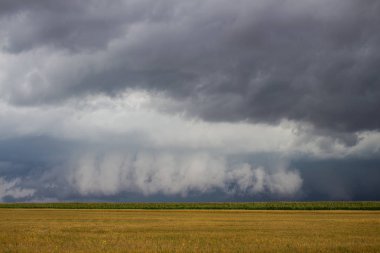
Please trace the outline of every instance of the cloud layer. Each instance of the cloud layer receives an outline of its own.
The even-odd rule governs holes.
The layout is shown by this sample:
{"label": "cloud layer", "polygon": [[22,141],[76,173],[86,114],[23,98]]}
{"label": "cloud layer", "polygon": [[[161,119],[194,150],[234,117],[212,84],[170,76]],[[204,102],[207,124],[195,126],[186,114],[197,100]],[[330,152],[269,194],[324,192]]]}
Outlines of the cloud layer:
{"label": "cloud layer", "polygon": [[[380,35],[378,31],[380,4],[377,0],[303,0],[253,0],[201,0],[190,1],[164,0],[121,0],[113,1],[95,0],[85,1],[4,0],[0,5],[0,201],[89,198],[137,195],[142,198],[159,195],[185,198],[208,195],[210,200],[219,192],[228,199],[248,197],[283,199],[336,198],[352,199],[376,196],[378,180],[369,184],[369,188],[360,192],[353,181],[335,178],[336,182],[324,176],[340,171],[341,161],[353,161],[346,174],[366,182],[375,172],[372,164],[378,164],[380,153]],[[342,187],[323,187],[329,191],[324,193],[310,178],[317,178]],[[327,160],[331,171],[323,168],[308,170]],[[358,161],[369,161],[363,168],[357,168]]]}
{"label": "cloud layer", "polygon": [[378,70],[380,63],[379,47],[380,39],[377,31],[379,2],[369,0],[359,3],[355,1],[249,1],[241,0],[236,3],[225,1],[166,1],[117,1],[111,4],[104,1],[49,3],[45,1],[12,1],[3,3],[1,23],[3,36],[2,43],[4,52],[8,52],[2,65],[6,65],[3,94],[14,103],[47,103],[86,93],[102,92],[113,94],[127,87],[163,92],[180,103],[180,109],[207,120],[225,121],[248,120],[273,123],[285,119],[308,122],[327,131],[341,131],[352,132],[379,129],[379,107]]}
{"label": "cloud layer", "polygon": [[229,194],[251,195],[266,192],[287,196],[293,196],[301,187],[302,181],[297,172],[287,171],[283,168],[278,168],[270,174],[262,168],[253,168],[248,164],[240,164],[230,168],[222,157],[214,157],[204,154],[198,154],[146,153],[139,153],[134,155],[116,154],[95,157],[92,153],[82,157],[73,164],[74,171],[70,175],[69,182],[83,195],[99,194],[104,195],[113,195],[122,191],[137,192],[145,195],[158,194],[187,196],[191,192],[200,193],[219,191]]}

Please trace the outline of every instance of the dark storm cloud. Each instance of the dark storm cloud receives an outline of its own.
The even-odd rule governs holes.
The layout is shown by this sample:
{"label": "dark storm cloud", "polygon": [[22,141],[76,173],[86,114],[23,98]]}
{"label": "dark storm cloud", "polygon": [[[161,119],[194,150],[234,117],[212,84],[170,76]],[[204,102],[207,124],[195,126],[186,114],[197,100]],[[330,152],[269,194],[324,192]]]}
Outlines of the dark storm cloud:
{"label": "dark storm cloud", "polygon": [[339,159],[309,160],[304,159],[293,162],[293,166],[298,167],[304,180],[304,185],[303,189],[304,195],[307,199],[316,200],[379,200],[380,184],[379,180],[380,176],[380,172],[379,168],[380,160],[379,158],[366,159],[348,159]]}
{"label": "dark storm cloud", "polygon": [[128,25],[137,19],[147,19],[154,18],[150,13],[141,9],[147,5],[143,1],[130,3],[117,0],[112,2],[100,0],[93,0],[85,2],[71,0],[65,1],[49,1],[45,0],[35,1],[6,1],[0,2],[0,14],[2,18],[3,25],[7,31],[7,36],[8,42],[5,50],[12,53],[18,53],[40,47],[45,45],[49,45],[58,48],[64,48],[73,52],[78,52],[82,50],[90,51],[106,47],[108,42],[126,31]]}
{"label": "dark storm cloud", "polygon": [[[232,201],[305,200],[379,200],[380,172],[378,167],[380,160],[375,158],[324,159],[320,160],[300,158],[292,160],[290,167],[298,169],[303,181],[302,186],[296,194],[287,195],[273,194],[268,187],[255,192],[246,187],[249,180],[249,173],[241,178],[221,178],[228,181],[210,188],[202,188],[213,182],[214,171],[212,167],[208,168],[207,176],[203,178],[194,178],[201,188],[192,188],[186,185],[173,193],[168,193],[163,190],[174,186],[183,180],[191,181],[192,171],[185,177],[181,177],[181,169],[175,172],[160,169],[163,160],[156,160],[156,167],[152,170],[146,171],[147,167],[141,166],[141,161],[134,164],[140,168],[118,168],[118,164],[106,157],[111,147],[96,148],[95,160],[97,164],[91,169],[86,164],[82,164],[85,168],[67,169],[72,165],[70,161],[75,157],[94,149],[93,145],[40,136],[7,139],[0,141],[0,201],[116,201]],[[245,154],[244,156],[227,158],[231,163],[252,162],[254,166],[263,166],[270,168],[273,164],[273,160],[280,159],[279,154],[267,153],[260,154]],[[126,178],[128,184],[114,191],[106,191],[112,189],[120,183],[120,178],[133,176],[135,181],[148,180],[139,188],[131,181]],[[77,176],[75,180],[83,180],[87,185],[77,188],[73,181],[72,172]],[[168,177],[175,179],[170,186],[161,183],[155,179],[164,179]],[[134,160],[138,160],[138,149],[129,149],[133,154]],[[157,186],[159,190],[143,191]],[[159,177],[160,173],[164,173],[166,177]],[[183,189],[187,195],[180,194]],[[171,166],[169,161],[165,166]],[[181,156],[179,151],[176,157]],[[222,172],[218,167],[218,173]],[[286,178],[286,174],[280,175]]]}
{"label": "dark storm cloud", "polygon": [[59,198],[69,191],[62,180],[64,172],[57,169],[67,158],[70,151],[68,147],[73,151],[79,145],[76,143],[69,146],[67,141],[59,141],[49,137],[41,136],[31,136],[27,137],[4,139],[0,140],[0,201],[27,201],[31,199]]}
{"label": "dark storm cloud", "polygon": [[[29,136],[16,138],[4,139],[0,141],[0,201],[23,201],[70,200],[147,200],[152,199],[159,200],[192,199],[212,198],[216,192],[220,194],[219,199],[235,196],[241,197],[253,195],[256,190],[251,191],[250,178],[243,180],[242,175],[232,173],[218,177],[217,174],[224,175],[226,168],[218,167],[224,165],[215,160],[192,154],[188,157],[188,151],[172,151],[163,155],[161,150],[143,150],[135,145],[121,147],[117,144],[101,142],[101,146],[88,143],[69,141],[43,136]],[[256,191],[272,196],[271,192],[280,194],[282,189],[261,188]],[[206,165],[196,159],[206,159]],[[206,173],[213,176],[209,178],[204,177]],[[167,180],[172,180],[171,185],[167,184]],[[280,183],[276,177],[276,183]],[[202,179],[196,176],[203,176]],[[224,187],[228,184],[228,189]],[[288,175],[284,173],[280,175]]]}
{"label": "dark storm cloud", "polygon": [[[380,21],[380,2],[371,0],[359,1],[350,0],[318,1],[240,1],[236,3],[208,0],[189,3],[182,1],[94,1],[87,2],[67,1],[1,1],[2,21],[7,40],[4,51],[16,53],[43,47],[52,47],[56,50],[69,50],[73,62],[82,60],[84,51],[93,50],[101,53],[103,57],[84,60],[80,77],[69,79],[70,59],[56,70],[63,73],[60,79],[47,78],[49,88],[42,86],[46,91],[43,100],[49,102],[80,94],[103,92],[114,94],[125,88],[147,89],[163,93],[181,102],[176,105],[178,109],[210,121],[232,121],[247,120],[258,122],[276,123],[283,119],[308,122],[325,132],[354,132],[366,130],[378,130],[380,126],[380,48],[380,35],[378,25]],[[13,91],[12,100],[21,103],[32,103],[37,100],[35,96],[25,98]],[[112,41],[118,45],[117,49],[109,46]],[[42,70],[39,74],[43,77],[50,75]]]}
{"label": "dark storm cloud", "polygon": [[[1,0],[0,8],[0,201],[47,200],[250,200],[293,199],[311,200],[326,199],[378,199],[379,194],[380,66],[380,2],[376,0],[193,0],[115,0],[63,1],[33,0]],[[190,120],[182,115],[202,119]]]}

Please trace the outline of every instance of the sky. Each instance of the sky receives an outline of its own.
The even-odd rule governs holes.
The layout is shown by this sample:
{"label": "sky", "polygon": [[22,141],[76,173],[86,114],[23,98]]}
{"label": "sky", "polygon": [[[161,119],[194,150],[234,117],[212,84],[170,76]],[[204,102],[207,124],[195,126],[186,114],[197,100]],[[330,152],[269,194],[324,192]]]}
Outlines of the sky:
{"label": "sky", "polygon": [[380,1],[376,0],[119,0],[65,0],[0,0],[0,202],[113,201],[177,201],[380,200]]}

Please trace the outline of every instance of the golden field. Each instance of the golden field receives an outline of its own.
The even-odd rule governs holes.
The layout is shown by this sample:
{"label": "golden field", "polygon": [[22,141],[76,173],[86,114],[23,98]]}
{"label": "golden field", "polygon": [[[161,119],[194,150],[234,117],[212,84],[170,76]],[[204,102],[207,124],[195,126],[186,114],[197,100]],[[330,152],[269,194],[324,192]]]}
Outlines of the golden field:
{"label": "golden field", "polygon": [[0,209],[0,252],[7,252],[380,252],[380,211],[297,211],[187,210],[124,210],[26,209]]}

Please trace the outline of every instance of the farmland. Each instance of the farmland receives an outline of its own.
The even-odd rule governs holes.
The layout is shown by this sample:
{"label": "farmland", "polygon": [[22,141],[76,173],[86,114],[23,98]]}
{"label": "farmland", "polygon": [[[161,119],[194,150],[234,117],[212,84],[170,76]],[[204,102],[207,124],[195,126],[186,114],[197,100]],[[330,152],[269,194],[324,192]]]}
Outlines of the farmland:
{"label": "farmland", "polygon": [[380,211],[355,211],[343,210],[339,211],[261,210],[134,210],[112,209],[52,209],[46,208],[40,209],[35,208],[0,208],[0,252],[7,252],[377,252],[380,247]]}

